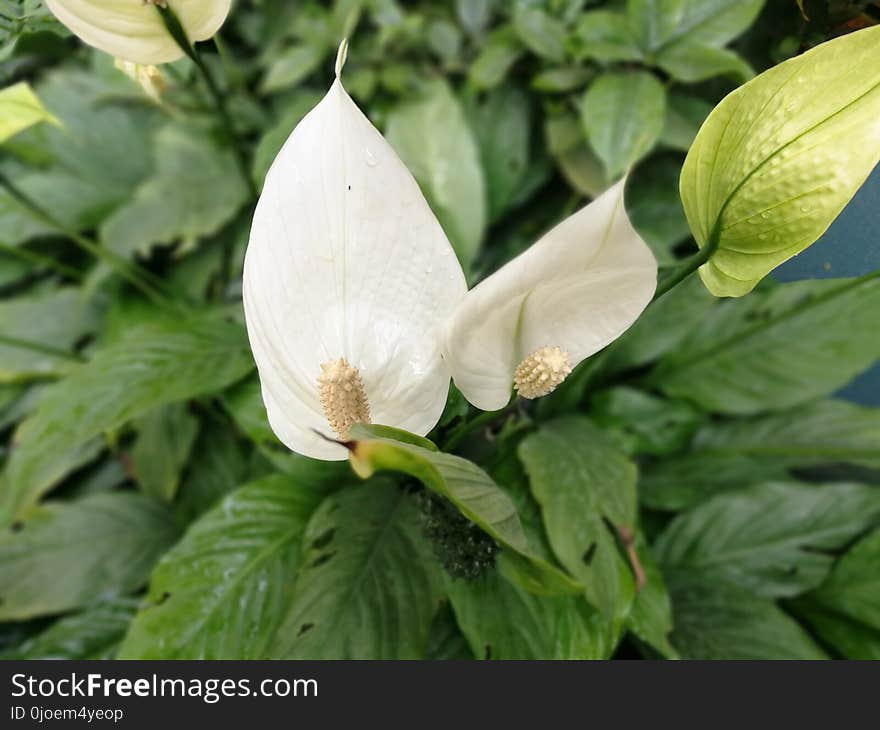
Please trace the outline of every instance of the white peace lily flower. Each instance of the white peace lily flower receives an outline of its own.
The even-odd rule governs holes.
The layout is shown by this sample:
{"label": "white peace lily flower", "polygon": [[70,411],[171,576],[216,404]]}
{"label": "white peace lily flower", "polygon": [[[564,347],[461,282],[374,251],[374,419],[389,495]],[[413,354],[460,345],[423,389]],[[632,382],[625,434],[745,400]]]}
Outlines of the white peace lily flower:
{"label": "white peace lily flower", "polygon": [[581,210],[560,223],[535,244],[471,290],[457,308],[445,331],[444,354],[457,387],[472,404],[487,411],[504,407],[510,398],[512,384],[521,396],[532,399],[552,392],[580,361],[592,355],[620,336],[638,317],[650,301],[656,288],[657,265],[652,253],[630,223],[623,206],[624,179]]}
{"label": "white peace lily flower", "polygon": [[397,427],[423,436],[436,424],[445,405],[450,379],[439,350],[442,321],[467,292],[463,273],[448,240],[411,175],[395,152],[349,97],[338,78],[345,51],[344,43],[337,64],[337,78],[326,95],[293,131],[269,171],[254,216],[244,267],[243,297],[249,338],[260,375],[264,402],[273,431],[290,449],[308,456],[330,460],[347,458],[346,448],[323,438],[315,431],[344,439],[353,423],[370,422]]}
{"label": "white peace lily flower", "polygon": [[121,59],[143,65],[166,63],[180,58],[183,53],[166,28],[155,6],[169,6],[178,18],[190,41],[194,42],[211,38],[224,22],[229,12],[232,0],[45,0],[49,10],[71,31],[86,43]]}
{"label": "white peace lily flower", "polygon": [[143,65],[117,58],[114,66],[138,84],[146,95],[157,103],[161,101],[161,96],[166,87],[166,81],[162,73],[155,65]]}

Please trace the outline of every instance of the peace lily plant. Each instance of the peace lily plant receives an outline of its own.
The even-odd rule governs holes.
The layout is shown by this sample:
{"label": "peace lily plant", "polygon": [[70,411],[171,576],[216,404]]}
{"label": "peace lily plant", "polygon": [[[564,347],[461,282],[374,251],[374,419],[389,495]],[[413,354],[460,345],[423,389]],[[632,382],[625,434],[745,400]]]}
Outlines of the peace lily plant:
{"label": "peace lily plant", "polygon": [[[218,83],[200,45],[222,25],[230,0],[45,0],[54,15],[86,43],[117,58],[117,66],[158,99],[165,81],[154,66],[184,57],[198,75],[169,73],[165,104],[117,104],[118,79],[89,78],[84,51],[0,92],[3,292],[12,291],[12,305],[0,301],[0,430],[18,422],[10,448],[0,448],[0,622],[26,621],[27,651],[45,620],[70,632],[97,625],[95,596],[113,596],[112,630],[100,640],[123,658],[416,658],[447,649],[488,658],[609,658],[625,639],[648,655],[710,657],[714,654],[824,656],[805,627],[839,613],[871,638],[877,617],[839,596],[872,576],[880,552],[878,489],[864,484],[802,482],[801,473],[853,466],[854,479],[877,466],[878,411],[830,397],[880,356],[880,271],[831,281],[761,282],[777,266],[817,241],[880,160],[880,27],[851,33],[813,49],[756,76],[729,94],[693,133],[680,111],[716,92],[714,83],[694,90],[694,66],[737,69],[746,78],[741,58],[723,46],[762,11],[763,3],[594,3],[564,20],[538,6],[489,2],[485,16],[402,2],[408,42],[371,38],[389,56],[388,70],[371,54],[342,82],[346,42],[338,48],[335,76],[322,100],[308,92],[341,18],[308,1],[306,21],[274,34],[272,13],[286,3],[241,3],[242,21],[230,32],[229,57],[242,63],[231,83]],[[654,162],[676,178],[692,242],[681,234],[660,256],[656,218],[677,213],[663,174],[651,180]],[[458,213],[469,225],[468,271],[491,270],[507,249],[532,243],[470,288],[435,210],[453,235]],[[591,203],[572,208],[558,170],[605,165],[588,189]],[[250,237],[242,260],[243,327],[238,317],[239,234],[250,224]],[[106,180],[96,168],[118,149],[134,150]],[[359,108],[381,111],[390,144]],[[559,123],[558,141],[537,150],[543,128]],[[129,232],[143,234],[143,248],[113,249]],[[501,50],[518,54],[504,69],[488,68]],[[651,197],[636,189],[644,180],[667,189]],[[468,207],[468,194],[488,191],[489,202]],[[428,24],[429,51],[412,42]],[[375,3],[354,4],[375,21]]]}

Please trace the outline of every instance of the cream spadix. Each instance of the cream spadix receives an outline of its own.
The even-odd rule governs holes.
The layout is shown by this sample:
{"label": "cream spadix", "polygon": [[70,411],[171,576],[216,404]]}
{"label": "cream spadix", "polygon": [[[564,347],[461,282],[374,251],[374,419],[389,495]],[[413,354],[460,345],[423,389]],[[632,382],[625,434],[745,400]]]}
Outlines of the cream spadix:
{"label": "cream spadix", "polygon": [[535,398],[553,391],[579,362],[618,338],[636,319],[651,300],[656,287],[657,265],[652,253],[630,224],[623,206],[624,181],[620,182],[587,206],[560,223],[526,251],[480,283],[459,304],[445,330],[444,354],[456,385],[470,402],[484,410],[500,409],[509,401],[512,385],[522,397]]}
{"label": "cream spadix", "polygon": [[261,380],[263,397],[272,429],[291,450],[321,459],[346,459],[346,449],[314,432],[344,439],[351,425],[364,421],[393,426],[424,436],[436,423],[445,405],[450,379],[440,353],[441,321],[464,296],[466,286],[462,270],[445,235],[413,178],[394,151],[352,101],[337,78],[324,98],[296,127],[269,170],[254,217],[244,268],[244,305],[249,336]]}
{"label": "cream spadix", "polygon": [[46,0],[47,7],[65,26],[86,43],[123,60],[144,65],[167,63],[182,57],[183,53],[166,28],[155,6],[167,6],[174,12],[191,42],[208,39],[213,36],[224,22],[230,10],[231,0]]}

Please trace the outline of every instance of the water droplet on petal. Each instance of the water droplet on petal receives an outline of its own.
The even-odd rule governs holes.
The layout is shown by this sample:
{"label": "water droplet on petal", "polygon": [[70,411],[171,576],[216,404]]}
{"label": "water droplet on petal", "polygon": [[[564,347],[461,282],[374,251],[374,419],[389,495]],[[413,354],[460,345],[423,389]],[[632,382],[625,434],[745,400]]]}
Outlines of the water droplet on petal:
{"label": "water droplet on petal", "polygon": [[378,163],[378,162],[372,151],[365,147],[364,152],[364,158],[367,165],[371,167],[375,167]]}

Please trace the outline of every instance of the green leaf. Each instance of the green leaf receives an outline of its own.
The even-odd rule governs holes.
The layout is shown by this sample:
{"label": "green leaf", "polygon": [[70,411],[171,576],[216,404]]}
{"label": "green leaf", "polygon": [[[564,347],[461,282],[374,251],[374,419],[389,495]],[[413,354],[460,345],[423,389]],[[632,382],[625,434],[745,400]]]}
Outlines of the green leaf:
{"label": "green leaf", "polygon": [[476,580],[449,582],[448,590],[458,623],[467,640],[474,655],[480,658],[501,660],[608,659],[617,643],[607,624],[582,596],[543,597],[531,594],[508,581],[497,571],[489,571]]}
{"label": "green leaf", "polygon": [[[419,480],[427,487],[449,501],[469,520],[476,524],[506,549],[501,558],[501,567],[531,591],[550,594],[579,592],[580,586],[563,573],[535,555],[530,547],[515,507],[509,496],[495,484],[483,470],[468,460],[449,454],[429,450],[413,444],[382,438],[362,438],[353,443],[350,458],[353,468],[364,479],[379,471],[393,471],[407,474]],[[362,427],[357,426],[352,429],[352,435],[358,439]]]}
{"label": "green leaf", "polygon": [[639,536],[635,545],[638,557],[645,574],[645,582],[637,594],[626,622],[626,627],[637,637],[648,644],[664,658],[673,659],[678,658],[677,652],[670,642],[669,638],[673,628],[671,600],[661,572],[655,561],[651,552],[643,537]]}
{"label": "green leaf", "polygon": [[602,10],[595,10],[581,14],[574,32],[574,39],[577,44],[577,57],[588,58],[602,62],[637,61],[642,59],[643,53],[637,42],[628,18],[617,12]]}
{"label": "green leaf", "polygon": [[131,451],[132,466],[134,477],[145,493],[167,502],[172,501],[177,491],[182,471],[187,462],[198,431],[199,420],[190,413],[186,403],[173,403],[150,412],[137,423],[138,437]]}
{"label": "green leaf", "polygon": [[348,489],[326,499],[309,522],[304,536],[302,566],[298,573],[289,610],[268,651],[270,657],[289,659],[413,659],[424,656],[432,623],[442,593],[439,568],[421,534],[417,507],[404,490],[386,480],[372,480],[368,484]]}
{"label": "green leaf", "polygon": [[515,32],[512,28],[505,26],[493,31],[481,45],[481,49],[469,69],[468,78],[471,84],[481,89],[490,89],[502,82],[513,65],[523,54],[524,50]]}
{"label": "green leaf", "polygon": [[643,48],[647,51],[657,51],[681,42],[697,42],[709,45],[722,46],[745,31],[754,21],[764,4],[764,0],[627,0],[627,14],[637,32]]}
{"label": "green leaf", "polygon": [[100,602],[81,611],[61,618],[46,629],[14,649],[0,653],[3,660],[73,660],[114,659],[121,641],[135,612],[137,603],[132,599],[116,599]]}
{"label": "green leaf", "polygon": [[146,580],[156,560],[176,539],[178,530],[169,513],[160,503],[133,493],[95,494],[70,503],[51,502],[31,509],[10,528],[0,533],[0,620],[22,619],[57,613],[84,606],[103,597],[123,594],[139,588]]}
{"label": "green leaf", "polygon": [[[686,152],[689,150],[702,124],[712,110],[712,105],[701,98],[673,92],[668,95],[667,102],[667,113],[663,131],[660,142],[664,145]],[[677,183],[675,186],[677,205],[682,210],[682,217],[687,225],[678,191]]]}
{"label": "green leaf", "polygon": [[740,491],[719,495],[676,518],[659,537],[655,545],[657,557],[664,569],[702,571],[766,597],[791,597],[817,586],[830,570],[833,559],[829,552],[841,547],[861,532],[880,521],[880,490],[857,484],[812,485],[795,483],[776,482],[756,485]]}
{"label": "green leaf", "polygon": [[233,217],[248,198],[248,192],[231,151],[218,149],[203,132],[198,133],[178,126],[166,126],[156,136],[156,172],[138,188],[132,200],[115,211],[101,226],[101,238],[105,246],[122,255],[147,254],[154,245],[170,243],[179,240],[192,244],[202,237],[214,234]]}
{"label": "green leaf", "polygon": [[789,607],[801,620],[805,621],[824,644],[833,648],[845,658],[855,660],[880,660],[880,632],[811,600],[811,594],[796,599]]}
{"label": "green leaf", "polygon": [[632,454],[646,453],[663,456],[678,452],[687,445],[693,433],[703,419],[703,415],[687,402],[663,399],[627,386],[620,386],[601,391],[590,400],[590,417],[626,452]]}
{"label": "green leaf", "polygon": [[520,39],[532,52],[541,57],[557,63],[563,61],[565,57],[565,50],[566,30],[561,22],[540,8],[534,7],[519,7],[514,14],[514,27]]}
{"label": "green leaf", "polygon": [[413,174],[447,234],[464,268],[468,269],[478,251],[487,222],[486,190],[476,142],[459,103],[445,82],[437,81],[427,85],[424,97],[419,100],[402,104],[390,112],[387,128],[388,139]]}
{"label": "green leaf", "polygon": [[322,43],[304,43],[289,47],[273,58],[260,85],[260,90],[265,94],[270,94],[295,85],[310,75],[316,70],[324,59],[326,50]]}
{"label": "green leaf", "polygon": [[685,571],[663,572],[672,597],[675,629],[672,635],[672,643],[684,659],[757,660],[784,660],[825,659],[826,655],[794,620],[782,611],[770,600],[757,597],[745,589],[725,583],[712,573]]}
{"label": "green leaf", "polygon": [[727,96],[706,120],[689,153],[682,170],[681,193],[690,226],[700,247],[717,247],[710,260],[700,268],[700,274],[709,291],[718,296],[740,296],[748,292],[773,268],[808,247],[828,228],[880,159],[880,134],[876,133],[880,104],[880,28],[869,28],[832,40],[767,71]]}
{"label": "green leaf", "polygon": [[46,389],[34,414],[22,424],[16,435],[17,447],[6,468],[6,483],[0,494],[0,524],[6,524],[39,497],[52,482],[47,478],[57,460],[81,449],[86,442],[102,433],[116,428],[158,406],[221,389],[247,374],[253,366],[244,331],[240,325],[211,316],[193,317],[138,327],[127,332],[120,340],[98,352],[90,362],[79,367],[63,380]]}
{"label": "green leaf", "polygon": [[880,563],[880,530],[876,530],[863,538],[838,560],[829,576],[820,587],[795,603],[794,610],[803,615],[821,637],[850,659],[880,659],[880,575],[877,568]]}
{"label": "green leaf", "polygon": [[[72,287],[63,287],[0,302],[0,331],[5,336],[21,340],[24,345],[18,346],[0,342],[0,383],[16,382],[62,374],[76,363],[72,348],[85,335],[91,332],[95,324],[95,314],[82,291]],[[70,357],[53,354],[54,350],[71,353]],[[27,348],[24,343],[34,343],[35,349]],[[40,346],[48,347],[48,351],[39,351]]]}
{"label": "green leaf", "polygon": [[59,123],[57,119],[45,108],[28,83],[21,82],[0,90],[0,144],[22,131],[41,122]]}
{"label": "green leaf", "polygon": [[260,188],[273,161],[292,131],[307,113],[319,102],[321,97],[318,93],[307,90],[302,90],[284,107],[277,122],[264,131],[255,149],[252,166],[253,178]]}
{"label": "green leaf", "polygon": [[655,60],[657,66],[677,80],[686,83],[694,83],[717,76],[728,76],[738,83],[742,83],[754,77],[754,71],[748,63],[734,51],[694,42],[681,42],[667,48],[658,53]]}
{"label": "green leaf", "polygon": [[738,488],[770,478],[785,477],[792,468],[831,464],[851,464],[874,468],[880,467],[880,410],[862,407],[842,401],[820,401],[777,414],[705,424],[695,435],[689,453],[648,465],[644,468],[639,486],[642,503],[655,509],[678,510],[692,506],[722,491]]}
{"label": "green leaf", "polygon": [[627,183],[627,212],[633,225],[651,249],[660,266],[670,266],[676,263],[675,247],[687,238],[690,233],[678,192],[677,183],[680,171],[680,161],[676,156],[665,154],[652,156],[640,164]]}
{"label": "green leaf", "polygon": [[457,623],[454,615],[448,603],[444,603],[433,619],[425,659],[434,660],[458,660],[475,658],[468,644]]}
{"label": "green leaf", "polygon": [[250,466],[249,453],[226,421],[208,419],[201,428],[194,445],[174,503],[181,522],[188,523],[211,508],[227,495],[247,480]]}
{"label": "green leaf", "polygon": [[875,530],[857,543],[836,563],[832,572],[828,578],[811,596],[816,601],[875,630],[880,631],[880,574],[877,569],[880,564],[880,530]]}
{"label": "green leaf", "polygon": [[531,110],[528,96],[515,86],[504,86],[493,90],[473,112],[474,127],[479,147],[487,188],[490,220],[495,221],[505,213],[517,196],[528,168],[531,130]]}
{"label": "green leaf", "polygon": [[614,531],[622,528],[634,534],[636,518],[636,467],[606,435],[585,418],[572,416],[549,422],[523,440],[519,447],[519,455],[529,476],[532,492],[540,505],[549,542],[556,556],[565,568],[584,584],[587,597],[608,620],[619,620],[627,615],[634,596],[634,583],[628,566],[621,556]]}
{"label": "green leaf", "polygon": [[581,88],[594,77],[593,69],[578,67],[561,67],[543,70],[532,78],[530,85],[532,89],[543,92],[556,93],[562,93]]}
{"label": "green leaf", "polygon": [[308,520],[321,499],[315,492],[286,476],[273,475],[236,489],[190,527],[183,539],[163,557],[153,572],[145,602],[126,636],[119,656],[130,659],[264,659],[272,639],[289,606],[293,582],[300,565],[303,535]]}
{"label": "green leaf", "polygon": [[608,175],[612,178],[620,177],[632,165],[651,150],[662,132],[665,113],[665,88],[651,73],[639,71],[635,72],[607,72],[599,76],[591,85],[581,101],[580,108],[582,123],[591,145],[604,164]]}
{"label": "green leaf", "polygon": [[730,301],[716,307],[695,326],[689,336],[665,356],[648,382],[670,396],[688,399],[710,411],[745,415],[787,408],[834,392],[875,362],[880,355],[880,330],[877,326],[876,312],[880,306],[880,279],[876,273],[859,279],[831,279],[796,282],[776,287],[741,301]]}

